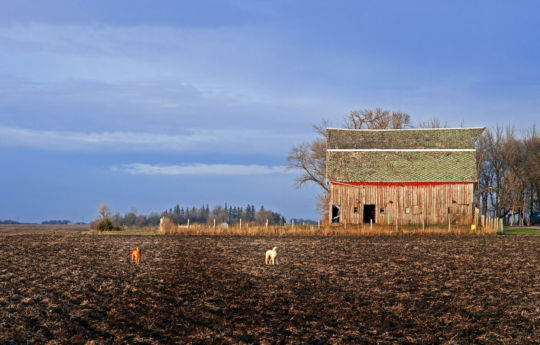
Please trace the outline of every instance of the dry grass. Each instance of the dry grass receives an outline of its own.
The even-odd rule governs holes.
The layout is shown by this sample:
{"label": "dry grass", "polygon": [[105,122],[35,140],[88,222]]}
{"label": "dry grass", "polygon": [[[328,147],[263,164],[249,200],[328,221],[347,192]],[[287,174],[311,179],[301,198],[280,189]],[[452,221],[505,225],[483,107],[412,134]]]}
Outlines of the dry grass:
{"label": "dry grass", "polygon": [[155,227],[149,226],[145,226],[147,227],[122,227],[122,230],[118,231],[104,231],[100,232],[96,230],[90,230],[86,233],[90,234],[94,234],[117,235],[155,235],[159,234]]}
{"label": "dry grass", "polygon": [[450,230],[445,226],[430,226],[423,229],[415,226],[409,226],[399,227],[396,232],[396,226],[374,225],[371,227],[368,225],[328,225],[324,226],[308,225],[293,226],[289,225],[277,226],[269,226],[249,224],[245,224],[241,227],[238,225],[230,226],[226,228],[209,226],[205,224],[195,224],[188,226],[178,226],[169,221],[159,233],[173,235],[229,235],[246,236],[361,236],[384,235],[388,236],[395,235],[477,235],[496,234],[496,231],[488,229],[471,230],[469,226],[451,226]]}

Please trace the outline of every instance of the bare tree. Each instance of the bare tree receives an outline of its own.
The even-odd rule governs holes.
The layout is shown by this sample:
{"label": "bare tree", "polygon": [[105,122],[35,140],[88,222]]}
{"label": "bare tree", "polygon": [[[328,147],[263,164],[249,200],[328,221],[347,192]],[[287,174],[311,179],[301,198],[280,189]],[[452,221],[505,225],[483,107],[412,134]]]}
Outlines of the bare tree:
{"label": "bare tree", "polygon": [[98,206],[98,215],[100,219],[106,219],[111,217],[112,213],[111,209],[110,209],[106,203],[103,203]]}
{"label": "bare tree", "polygon": [[489,144],[487,149],[486,156],[489,163],[487,168],[490,174],[492,174],[493,178],[494,195],[490,198],[494,216],[498,218],[505,215],[503,211],[504,200],[506,196],[503,192],[503,180],[506,168],[505,156],[503,148],[504,146],[504,134],[502,126],[496,126],[494,131],[489,131],[487,132]]}
{"label": "bare tree", "polygon": [[410,115],[405,112],[384,110],[381,108],[377,108],[374,110],[367,110],[369,109],[351,111],[348,116],[345,117],[343,124],[344,128],[353,129],[401,129],[411,127],[411,122]]}
{"label": "bare tree", "polygon": [[524,224],[528,210],[530,218],[535,207],[540,207],[540,195],[539,191],[540,179],[540,139],[534,128],[520,138],[516,134],[512,126],[503,127],[498,125],[494,130],[486,130],[477,142],[477,162],[479,170],[478,180],[480,185],[477,191],[478,197],[481,201],[483,214],[490,212],[497,217],[504,217],[507,224],[513,224],[516,216],[519,224]]}
{"label": "bare tree", "polygon": [[295,187],[300,188],[305,184],[309,182],[315,183],[323,189],[322,193],[318,196],[318,204],[319,214],[324,215],[327,211],[327,203],[329,190],[325,180],[326,176],[326,130],[329,121],[323,120],[320,124],[312,126],[317,135],[311,142],[304,142],[292,147],[287,157],[288,169],[297,169],[302,172],[295,180]]}
{"label": "bare tree", "polygon": [[477,175],[476,196],[476,207],[481,210],[481,214],[487,214],[488,206],[488,201],[491,190],[493,190],[493,180],[490,171],[489,161],[487,159],[487,153],[492,143],[492,137],[488,128],[487,130],[482,133],[476,142],[476,167]]}
{"label": "bare tree", "polygon": [[292,147],[287,158],[288,166],[291,169],[300,169],[303,173],[295,179],[295,184],[298,189],[308,182],[315,182],[327,192],[329,192],[325,182],[326,166],[326,128],[329,123],[325,120],[318,125],[314,125],[313,128],[317,134],[317,137],[312,141],[299,144]]}
{"label": "bare tree", "polygon": [[[535,208],[540,210],[540,137],[536,130],[535,126],[532,127],[525,135],[524,139],[525,159],[524,167],[527,183],[526,192],[528,199],[529,217],[531,217]],[[527,201],[524,200],[524,206]]]}
{"label": "bare tree", "polygon": [[424,122],[419,122],[418,128],[448,128],[448,125],[446,121],[444,122],[446,123],[442,124],[438,117],[432,117],[432,118]]}
{"label": "bare tree", "polygon": [[[225,222],[228,220],[228,216],[227,209],[221,205],[215,205],[212,210],[212,214],[218,223]],[[208,221],[209,222],[213,221],[209,218]]]}
{"label": "bare tree", "polygon": [[523,142],[516,139],[513,127],[507,126],[503,142],[502,149],[504,157],[504,170],[502,178],[501,192],[501,209],[506,209],[506,213],[510,213],[509,223],[513,226],[514,220],[514,215],[518,213],[518,221],[523,226],[522,209],[522,202],[526,185],[524,170],[525,151],[523,148]]}

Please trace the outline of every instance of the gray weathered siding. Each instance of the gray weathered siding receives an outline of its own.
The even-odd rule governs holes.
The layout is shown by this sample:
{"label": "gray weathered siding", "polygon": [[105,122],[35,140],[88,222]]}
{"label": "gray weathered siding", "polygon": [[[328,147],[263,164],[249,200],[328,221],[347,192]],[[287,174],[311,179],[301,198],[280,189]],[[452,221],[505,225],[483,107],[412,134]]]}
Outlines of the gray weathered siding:
{"label": "gray weathered siding", "polygon": [[[340,205],[340,223],[345,222],[351,224],[359,224],[363,222],[363,205],[375,205],[375,223],[395,225],[397,217],[399,225],[422,224],[422,218],[425,225],[436,224],[448,224],[449,218],[452,224],[468,225],[473,223],[473,183],[425,184],[382,184],[348,185],[332,183],[330,187],[330,201],[329,206],[331,215],[332,205]],[[357,213],[354,212],[354,207],[357,207]],[[451,213],[447,213],[449,206]],[[384,211],[381,214],[381,207]]]}

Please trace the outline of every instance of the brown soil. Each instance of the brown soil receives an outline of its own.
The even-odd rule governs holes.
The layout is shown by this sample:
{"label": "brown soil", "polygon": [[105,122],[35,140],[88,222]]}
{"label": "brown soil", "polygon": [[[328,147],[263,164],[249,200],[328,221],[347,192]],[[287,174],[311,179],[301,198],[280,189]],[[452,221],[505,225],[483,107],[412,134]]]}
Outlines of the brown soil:
{"label": "brown soil", "polygon": [[[81,234],[34,234],[0,237],[0,344],[49,343],[99,344],[105,343],[154,344],[180,343],[317,344],[540,344],[540,238],[530,236],[442,237],[288,237],[284,238],[256,237],[106,236]],[[278,246],[278,266],[264,266],[264,252],[274,246]],[[141,265],[136,267],[129,262],[128,251],[138,246],[142,251]]]}
{"label": "brown soil", "polygon": [[63,233],[84,232],[89,230],[89,225],[54,225],[32,224],[0,224],[0,234],[9,235],[24,234],[59,233]]}

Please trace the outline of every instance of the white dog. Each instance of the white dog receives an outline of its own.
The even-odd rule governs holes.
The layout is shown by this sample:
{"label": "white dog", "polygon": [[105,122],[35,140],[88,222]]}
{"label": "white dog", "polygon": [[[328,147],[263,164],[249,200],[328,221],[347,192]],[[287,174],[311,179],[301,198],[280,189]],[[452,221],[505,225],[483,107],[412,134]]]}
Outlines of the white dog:
{"label": "white dog", "polygon": [[273,249],[271,250],[266,251],[265,262],[265,264],[273,264],[271,265],[277,264],[277,251],[278,247],[273,247]]}

